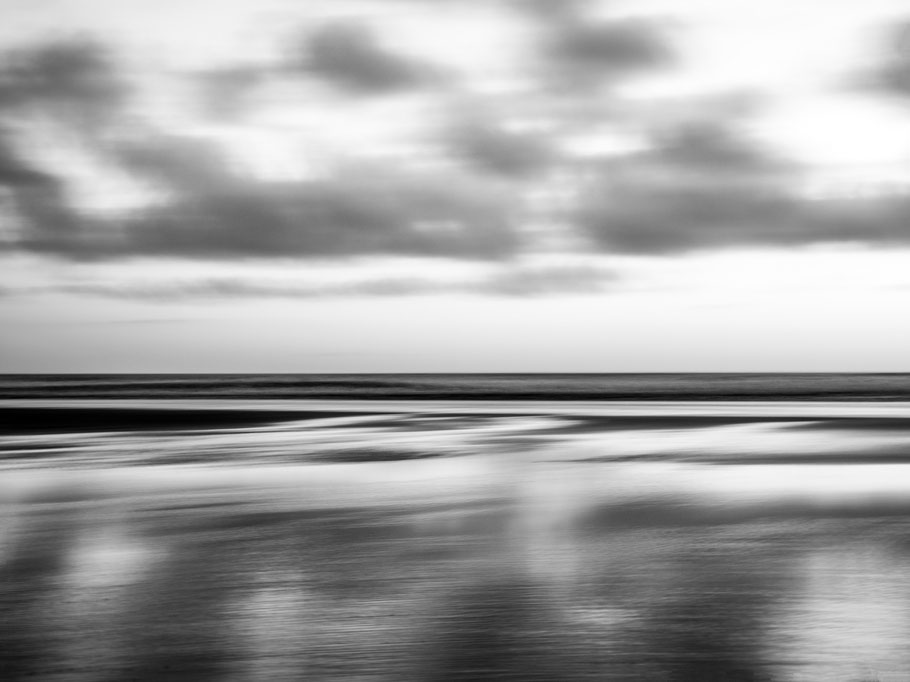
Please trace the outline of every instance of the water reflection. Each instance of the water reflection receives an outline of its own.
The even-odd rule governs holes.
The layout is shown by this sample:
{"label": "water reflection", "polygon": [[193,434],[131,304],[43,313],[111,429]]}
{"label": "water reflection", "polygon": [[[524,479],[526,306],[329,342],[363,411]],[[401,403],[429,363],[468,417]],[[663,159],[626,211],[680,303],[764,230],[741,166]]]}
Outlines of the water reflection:
{"label": "water reflection", "polygon": [[[504,442],[514,449],[494,466],[480,466],[476,455],[434,462],[314,464],[276,470],[141,466],[122,471],[9,471],[0,536],[0,680],[431,680],[600,680],[733,681],[898,680],[910,677],[910,658],[904,646],[910,632],[910,522],[894,481],[905,465],[760,465],[579,460],[572,452],[555,458],[553,439],[534,440],[509,431],[508,441],[487,442],[490,462]],[[844,476],[862,491],[845,496]]]}
{"label": "water reflection", "polygon": [[14,537],[8,541],[3,563],[0,567],[0,593],[4,625],[0,629],[0,671],[5,679],[16,680],[36,676],[53,659],[64,633],[56,619],[56,607],[61,598],[58,582],[65,572],[67,557],[77,543],[79,524],[76,516],[61,510],[37,509],[20,515]]}

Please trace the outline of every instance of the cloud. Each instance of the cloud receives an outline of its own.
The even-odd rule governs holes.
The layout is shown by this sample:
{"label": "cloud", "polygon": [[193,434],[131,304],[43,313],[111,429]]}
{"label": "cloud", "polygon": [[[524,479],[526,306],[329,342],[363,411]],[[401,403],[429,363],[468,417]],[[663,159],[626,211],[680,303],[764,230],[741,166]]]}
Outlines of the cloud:
{"label": "cloud", "polygon": [[746,246],[790,246],[823,243],[852,242],[888,244],[910,242],[910,197],[906,194],[871,193],[864,197],[810,199],[799,191],[803,170],[775,156],[728,121],[702,121],[664,130],[654,136],[655,147],[604,164],[582,190],[569,219],[598,248],[607,252],[634,253],[667,253]]}
{"label": "cloud", "polygon": [[803,224],[799,237],[807,241],[847,241],[871,244],[893,245],[910,243],[910,196],[905,194],[885,197],[847,198],[815,203]]}
{"label": "cloud", "polygon": [[[119,78],[109,52],[91,40],[73,39],[65,41],[52,41],[6,51],[0,59],[0,185],[8,189],[10,212],[17,220],[21,235],[17,247],[36,251],[59,252],[74,255],[87,247],[82,237],[92,221],[79,215],[70,205],[65,172],[37,161],[38,151],[56,152],[60,139],[42,139],[30,133],[51,119],[71,137],[73,132],[83,142],[94,146],[99,133],[107,126],[120,120],[127,93],[126,83]],[[44,144],[48,149],[37,150],[35,146]]]}
{"label": "cloud", "polygon": [[504,268],[474,289],[474,292],[516,296],[532,296],[557,294],[583,294],[603,291],[609,285],[616,281],[617,276],[612,269],[601,265],[577,263],[536,266],[523,266]]}
{"label": "cloud", "polygon": [[34,187],[46,187],[56,184],[56,178],[51,174],[40,170],[25,161],[9,141],[9,135],[0,133],[0,184],[11,188]]}
{"label": "cloud", "polygon": [[593,86],[619,78],[638,75],[664,67],[672,62],[672,53],[668,44],[653,22],[634,19],[599,21],[571,17],[562,21],[551,22],[545,31],[542,46],[544,68],[548,69],[557,89]]}
{"label": "cloud", "polygon": [[519,245],[512,217],[514,193],[501,184],[460,172],[410,172],[378,165],[349,165],[327,177],[289,181],[259,181],[232,164],[217,143],[203,138],[155,132],[127,142],[112,143],[107,150],[109,157],[139,180],[157,185],[159,199],[128,214],[102,217],[82,215],[69,206],[63,181],[20,160],[11,150],[0,147],[0,181],[11,185],[23,223],[19,248],[52,251],[66,256],[110,258],[138,254],[210,258],[263,256],[338,257],[369,254],[412,254],[486,259],[508,257]]}
{"label": "cloud", "polygon": [[9,136],[0,134],[0,186],[8,189],[12,207],[23,226],[24,237],[19,245],[37,251],[52,251],[69,248],[75,217],[67,205],[62,182],[54,175],[39,169],[28,163],[21,157],[8,141]]}
{"label": "cloud", "polygon": [[744,246],[793,246],[828,243],[903,244],[910,242],[910,186],[901,187],[892,182],[877,188],[872,180],[863,180],[863,168],[857,169],[857,192],[851,192],[849,180],[842,180],[828,196],[812,198],[804,189],[818,170],[794,163],[749,134],[748,121],[731,114],[693,120],[657,131],[653,136],[654,147],[618,161],[608,170],[603,171],[583,194],[576,216],[579,226],[601,249],[642,253],[664,253]]}
{"label": "cloud", "polygon": [[625,252],[656,253],[741,245],[813,242],[816,235],[805,230],[805,213],[810,207],[791,190],[794,179],[788,167],[745,138],[737,129],[715,120],[681,125],[657,134],[655,146],[609,165],[582,194],[576,215],[579,226],[600,248]]}
{"label": "cloud", "polygon": [[615,168],[592,183],[582,195],[573,218],[578,228],[601,250],[614,253],[663,254],[734,247],[789,246],[845,242],[887,245],[910,244],[910,193],[834,197],[812,200],[793,191],[798,178],[781,171],[750,175],[737,163],[727,167],[731,160],[724,158],[723,163],[707,172],[698,172],[699,166],[692,166],[688,172],[668,166],[638,168],[632,163],[620,172]]}
{"label": "cloud", "polygon": [[731,172],[738,173],[783,171],[785,165],[782,159],[778,159],[749,139],[731,123],[715,120],[689,122],[660,131],[655,136],[657,160],[668,165],[703,172]]}
{"label": "cloud", "polygon": [[240,186],[244,179],[233,172],[227,156],[219,145],[212,140],[202,137],[170,133],[163,131],[151,131],[140,137],[119,142],[108,147],[109,154],[125,169],[133,174],[159,182],[172,191],[190,194],[209,191],[225,185]]}
{"label": "cloud", "polygon": [[799,204],[785,193],[761,188],[679,183],[669,187],[622,185],[595,190],[578,212],[579,227],[601,248],[608,251],[639,253],[663,253],[696,249],[762,244],[788,244],[813,241],[816,235],[801,233],[798,229]]}
{"label": "cloud", "polygon": [[616,272],[604,262],[550,262],[518,259],[507,263],[477,263],[471,268],[442,267],[427,260],[419,260],[406,264],[388,263],[378,268],[360,263],[342,264],[330,271],[312,270],[286,260],[280,266],[264,271],[261,266],[236,264],[229,273],[216,274],[204,271],[197,275],[189,273],[183,267],[167,275],[160,275],[138,260],[131,271],[107,271],[97,268],[89,272],[76,271],[58,281],[9,289],[5,295],[54,292],[83,296],[165,301],[198,299],[367,297],[410,296],[442,294],[492,295],[514,297],[594,293],[602,291],[617,280]]}
{"label": "cloud", "polygon": [[509,4],[516,9],[538,19],[546,21],[576,19],[581,15],[583,9],[590,3],[586,0],[562,0],[558,2],[551,0],[509,0]]}
{"label": "cloud", "polygon": [[339,20],[320,27],[309,36],[304,48],[303,67],[310,72],[329,81],[350,92],[363,95],[377,95],[397,92],[417,87],[431,80],[431,72],[429,68],[390,50],[380,42],[372,28],[361,22],[352,20]]}
{"label": "cloud", "polygon": [[875,47],[876,54],[873,58],[878,64],[861,74],[858,79],[861,89],[870,89],[903,98],[910,97],[910,19],[894,22],[885,28],[879,42]]}
{"label": "cloud", "polygon": [[253,66],[236,66],[210,70],[197,75],[196,82],[199,111],[204,118],[219,120],[231,120],[241,115],[251,107],[257,88],[266,81],[269,74],[265,69]]}
{"label": "cloud", "polygon": [[[8,185],[23,223],[18,247],[73,257],[117,258],[136,255],[215,259],[298,257],[310,259],[408,255],[506,261],[529,245],[518,219],[524,183],[512,183],[534,168],[496,157],[481,157],[482,174],[455,170],[421,172],[374,163],[341,165],[325,177],[288,181],[256,181],[231,164],[217,143],[201,138],[158,133],[113,147],[111,155],[131,173],[160,187],[160,199],[130,214],[107,217],[85,216],[70,208],[63,181],[22,161],[11,149],[0,146],[0,181]],[[797,181],[788,168],[731,129],[706,124],[662,133],[663,145],[599,164],[580,185],[564,216],[563,230],[582,250],[589,248],[605,253],[668,253],[739,246],[811,244],[825,242],[910,243],[910,200],[902,196],[810,201],[792,190]],[[539,274],[511,274],[486,285],[491,292],[546,290],[558,286],[551,271],[543,282]],[[569,276],[565,284],[586,286],[585,280]],[[489,176],[488,171],[508,175],[508,183]],[[387,286],[408,288],[412,285],[391,280]]]}
{"label": "cloud", "polygon": [[93,133],[114,119],[127,96],[126,82],[117,74],[112,55],[100,44],[87,39],[72,39],[64,41],[54,41],[7,51],[0,60],[0,106],[7,108],[40,107],[43,112],[52,114],[75,129]]}
{"label": "cloud", "polygon": [[910,96],[910,59],[905,60],[896,60],[886,65],[882,70],[879,75],[881,85],[887,92],[904,97]]}
{"label": "cloud", "polygon": [[455,155],[481,170],[505,176],[519,178],[531,176],[548,166],[554,159],[554,152],[549,148],[546,136],[541,133],[529,133],[513,132],[494,122],[473,118],[454,122],[449,132],[449,143]]}
{"label": "cloud", "polygon": [[198,139],[161,135],[118,150],[120,160],[134,173],[164,185],[168,198],[123,222],[125,240],[117,247],[126,253],[181,255],[206,257],[271,255],[338,256],[384,253],[497,258],[511,253],[517,245],[508,192],[496,185],[465,174],[411,173],[382,166],[350,166],[324,178],[279,182],[258,182],[231,165],[213,143]]}
{"label": "cloud", "polygon": [[[632,116],[604,121],[601,113],[615,101],[593,86],[667,65],[673,56],[657,25],[636,19],[593,19],[583,3],[529,2],[521,10],[535,17],[528,48],[538,56],[523,63],[528,79],[481,82],[417,93],[428,113],[401,122],[389,153],[382,135],[347,135],[363,118],[336,109],[364,105],[362,97],[319,97],[322,88],[300,89],[300,69],[357,95],[389,95],[373,102],[382,106],[439,77],[431,68],[386,46],[368,23],[339,19],[314,29],[291,75],[285,66],[234,65],[177,74],[165,86],[176,102],[190,85],[189,112],[135,118],[126,105],[146,83],[124,69],[116,54],[86,39],[52,42],[6,52],[0,74],[0,119],[11,131],[0,139],[0,184],[17,228],[4,234],[4,247],[110,259],[134,255],[209,259],[288,256],[310,259],[410,255],[505,261],[545,241],[603,252],[664,253],[745,245],[801,244],[843,240],[886,243],[910,241],[907,200],[897,197],[848,202],[807,200],[796,191],[799,173],[748,136],[735,106],[719,107],[699,118],[699,104],[690,100],[686,111],[659,117],[673,124],[653,131]],[[255,175],[235,162],[248,152],[255,156],[259,132],[279,142],[283,133],[314,155],[310,176]],[[137,200],[135,211],[92,212],[82,207],[75,175],[103,186],[112,175],[127,173],[153,196]],[[625,156],[573,154],[565,151],[573,139],[592,140],[630,127],[651,148]],[[51,154],[33,147],[47,116],[91,135],[71,136],[90,152]],[[489,287],[526,292],[538,288],[539,276],[510,274]],[[471,101],[438,127],[436,113]],[[72,141],[56,131],[45,140],[49,148]],[[577,116],[589,103],[598,116]],[[555,222],[554,235],[537,236]],[[557,287],[550,278],[539,289]],[[300,112],[304,122],[287,122]]]}

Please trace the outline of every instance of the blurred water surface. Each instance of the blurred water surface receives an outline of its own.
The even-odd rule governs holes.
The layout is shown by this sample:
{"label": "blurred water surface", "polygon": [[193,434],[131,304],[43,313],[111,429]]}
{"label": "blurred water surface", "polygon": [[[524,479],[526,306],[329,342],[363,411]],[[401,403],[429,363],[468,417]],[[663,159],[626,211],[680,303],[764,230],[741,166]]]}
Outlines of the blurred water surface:
{"label": "blurred water surface", "polygon": [[610,408],[573,410],[570,404],[500,404],[497,412],[433,402],[386,404],[283,405],[281,414],[253,403],[138,401],[106,404],[5,403],[0,452],[0,679],[80,680],[906,680],[910,675],[910,415],[898,406],[842,404],[825,417],[826,405],[704,405]]}

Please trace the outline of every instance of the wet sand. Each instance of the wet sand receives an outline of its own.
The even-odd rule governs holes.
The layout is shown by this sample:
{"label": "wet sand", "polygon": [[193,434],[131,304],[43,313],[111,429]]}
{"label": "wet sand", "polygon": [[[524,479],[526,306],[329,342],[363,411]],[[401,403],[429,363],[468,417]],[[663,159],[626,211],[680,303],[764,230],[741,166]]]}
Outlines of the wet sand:
{"label": "wet sand", "polygon": [[[906,680],[910,673],[910,465],[862,460],[869,448],[910,441],[896,414],[859,411],[856,423],[783,422],[754,413],[748,418],[660,422],[630,419],[613,424],[541,415],[383,412],[368,418],[347,415],[242,425],[145,431],[7,436],[0,483],[0,679],[7,680],[670,680]],[[341,461],[311,454],[363,452],[404,452],[400,459]],[[761,460],[784,443],[800,445],[798,462],[772,464]],[[167,452],[196,448],[193,460],[174,464]],[[34,457],[23,445],[59,447]],[[418,445],[425,457],[409,458]]]}

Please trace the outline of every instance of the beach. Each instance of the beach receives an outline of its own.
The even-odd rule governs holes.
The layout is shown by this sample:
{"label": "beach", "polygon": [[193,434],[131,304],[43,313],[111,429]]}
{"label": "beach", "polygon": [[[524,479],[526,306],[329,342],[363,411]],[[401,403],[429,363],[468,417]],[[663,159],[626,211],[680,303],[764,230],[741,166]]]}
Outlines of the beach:
{"label": "beach", "polygon": [[4,620],[0,656],[3,679],[101,680],[422,679],[814,680],[905,679],[910,669],[904,645],[910,628],[910,457],[910,422],[904,405],[873,403],[501,403],[326,401],[205,401],[7,401],[2,449],[0,563]]}

